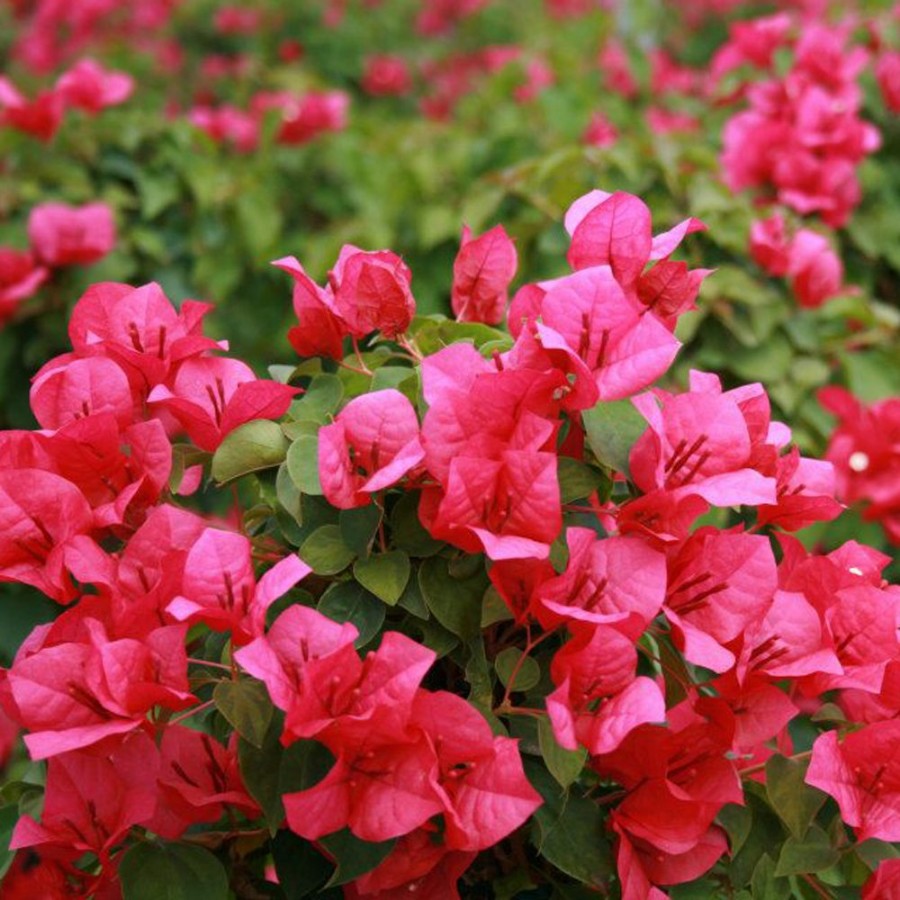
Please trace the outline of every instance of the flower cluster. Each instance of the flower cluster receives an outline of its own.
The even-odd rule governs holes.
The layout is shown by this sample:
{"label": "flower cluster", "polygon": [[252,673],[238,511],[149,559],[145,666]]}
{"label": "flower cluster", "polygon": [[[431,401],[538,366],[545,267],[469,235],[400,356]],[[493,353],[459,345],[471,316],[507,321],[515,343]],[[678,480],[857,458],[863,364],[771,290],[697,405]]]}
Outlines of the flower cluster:
{"label": "flower cluster", "polygon": [[113,211],[107,204],[97,202],[80,207],[73,207],[60,203],[44,203],[33,208],[28,219],[27,231],[30,244],[29,251],[20,251],[10,247],[0,247],[0,326],[13,316],[22,302],[35,294],[50,278],[53,269],[76,265],[88,265],[101,259],[113,249],[116,241],[116,232]]}
{"label": "flower cluster", "polygon": [[750,107],[732,117],[725,128],[722,164],[727,184],[733,189],[762,188],[781,203],[803,214],[819,214],[827,224],[837,228],[845,224],[862,197],[856,169],[864,158],[880,146],[878,129],[859,118],[862,96],[857,80],[869,57],[864,48],[846,49],[851,26],[829,26],[819,22],[802,22],[796,38],[790,39],[791,20],[787,15],[736,27],[732,42],[720,51],[718,69],[725,72],[737,63],[770,66],[775,49],[789,47],[793,55],[792,66],[785,76],[751,84],[745,91]]}

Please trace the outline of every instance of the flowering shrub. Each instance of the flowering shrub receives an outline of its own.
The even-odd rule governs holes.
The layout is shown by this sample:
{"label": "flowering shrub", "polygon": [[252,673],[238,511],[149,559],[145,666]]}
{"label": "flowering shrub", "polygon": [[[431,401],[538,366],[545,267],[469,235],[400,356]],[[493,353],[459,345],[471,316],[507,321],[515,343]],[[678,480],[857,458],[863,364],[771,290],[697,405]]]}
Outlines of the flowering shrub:
{"label": "flowering shrub", "polygon": [[[34,380],[30,404],[43,430],[0,432],[0,579],[33,586],[66,609],[29,635],[0,677],[0,703],[36,765],[3,791],[19,801],[0,808],[11,834],[2,896],[144,897],[174,890],[195,896],[459,897],[488,881],[501,891],[612,891],[629,898],[656,898],[689,884],[711,898],[750,888],[753,896],[813,896],[836,886],[874,891],[896,875],[877,863],[900,837],[892,791],[900,591],[881,579],[887,557],[852,540],[827,555],[810,554],[792,532],[839,515],[831,465],[800,456],[759,383],[724,390],[717,375],[695,371],[683,393],[653,388],[680,348],[673,331],[709,273],[672,259],[685,238],[705,226],[691,217],[654,236],[649,209],[633,194],[592,191],[566,213],[571,274],[520,288],[507,308],[516,250],[500,225],[476,239],[465,230],[452,278],[459,319],[416,315],[412,273],[392,251],[344,247],[323,289],[289,256],[275,263],[293,278],[299,364],[263,381],[201,331],[208,306],[188,300],[177,312],[157,285],[95,284],[76,302],[69,325],[71,351],[47,363]],[[191,495],[210,498],[229,483],[240,501],[222,520],[191,509]],[[510,332],[493,327],[497,309],[506,313]]]}

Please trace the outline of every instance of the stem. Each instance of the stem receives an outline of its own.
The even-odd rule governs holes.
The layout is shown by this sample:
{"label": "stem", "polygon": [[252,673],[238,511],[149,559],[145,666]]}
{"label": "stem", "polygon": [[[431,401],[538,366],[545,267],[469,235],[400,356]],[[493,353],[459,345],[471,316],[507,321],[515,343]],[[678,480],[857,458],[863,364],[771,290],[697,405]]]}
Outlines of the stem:
{"label": "stem", "polygon": [[368,368],[362,356],[361,349],[360,351],[358,340],[354,335],[352,338],[352,345],[358,362],[360,367],[359,371],[363,374],[371,376],[373,373]]}
{"label": "stem", "polygon": [[[742,778],[760,771],[764,770],[766,763],[764,762],[746,768],[739,771],[739,773]],[[793,755],[786,758],[795,761],[807,759],[812,756],[812,750],[808,750]]]}
{"label": "stem", "polygon": [[169,720],[167,724],[172,725],[177,724],[202,712],[214,704],[214,700],[209,700],[196,707],[192,708]]}
{"label": "stem", "polygon": [[187,660],[188,663],[192,664],[205,666],[222,670],[231,673],[231,667],[220,663],[189,657]]}
{"label": "stem", "polygon": [[364,375],[368,376],[372,374],[368,369],[364,369],[341,361],[337,361],[337,365],[340,367],[355,373]]}
{"label": "stem", "polygon": [[804,873],[800,875],[803,881],[807,883],[820,897],[826,898],[826,900],[834,900],[834,895],[818,882],[813,876]]}
{"label": "stem", "polygon": [[421,363],[423,359],[423,355],[415,343],[414,338],[407,338],[405,334],[398,336],[398,342],[410,355],[416,363]]}
{"label": "stem", "polygon": [[508,680],[503,698],[500,705],[500,708],[509,707],[511,695],[514,691],[515,681],[527,657],[536,647],[554,632],[549,631],[544,633],[535,639],[532,639],[531,632],[531,626],[529,622],[526,626],[527,641],[525,649],[515,664]]}

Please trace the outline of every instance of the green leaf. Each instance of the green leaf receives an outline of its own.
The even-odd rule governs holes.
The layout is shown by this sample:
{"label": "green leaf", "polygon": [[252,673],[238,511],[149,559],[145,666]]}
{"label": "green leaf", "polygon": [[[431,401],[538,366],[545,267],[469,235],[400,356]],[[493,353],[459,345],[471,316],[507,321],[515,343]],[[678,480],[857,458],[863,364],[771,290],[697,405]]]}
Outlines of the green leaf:
{"label": "green leaf", "polygon": [[224,867],[211,852],[199,846],[185,843],[145,841],[132,847],[125,853],[119,868],[124,900],[196,900],[201,897],[205,900],[228,900],[229,894],[228,878]]}
{"label": "green leaf", "polygon": [[567,457],[558,457],[558,476],[562,503],[570,503],[588,497],[602,485],[606,479],[602,473],[580,461]]}
{"label": "green leaf", "polygon": [[[523,655],[522,649],[515,647],[509,647],[499,652],[494,661],[494,666],[500,680],[505,687],[509,688],[509,683],[512,676]],[[531,657],[527,657],[521,663],[519,670],[515,674],[514,691],[527,691],[536,685],[540,680],[541,673],[539,664]]]}
{"label": "green leaf", "polygon": [[419,492],[405,493],[395,505],[391,513],[391,535],[393,544],[415,558],[421,558],[433,556],[444,546],[443,542],[433,539],[422,525],[418,516]]}
{"label": "green leaf", "polygon": [[814,817],[828,797],[825,793],[805,783],[804,779],[808,766],[808,761],[799,761],[788,759],[782,756],[773,756],[766,762],[766,792],[773,808],[796,839],[802,839]]}
{"label": "green leaf", "polygon": [[409,580],[411,568],[409,558],[405,552],[398,550],[371,556],[364,560],[357,560],[353,568],[354,577],[373,594],[387,604],[393,606],[398,602]]}
{"label": "green leaf", "polygon": [[211,470],[213,478],[221,485],[248,473],[277,466],[284,460],[288,447],[287,441],[279,425],[269,420],[259,419],[240,426],[225,437],[213,456]]}
{"label": "green leaf", "polygon": [[447,559],[440,557],[432,557],[423,561],[419,569],[418,578],[420,587],[427,606],[438,622],[451,632],[466,641],[474,637],[480,630],[482,600],[488,581],[482,570],[466,578],[454,578],[450,573]]}
{"label": "green leaf", "polygon": [[261,807],[271,834],[275,834],[284,819],[284,809],[282,801],[279,780],[279,772],[284,750],[280,742],[283,720],[283,716],[277,711],[272,718],[261,745],[257,747],[242,738],[238,742],[238,757],[241,774],[248,791]]}
{"label": "green leaf", "polygon": [[568,750],[560,746],[554,735],[552,726],[548,718],[541,718],[538,723],[538,736],[541,753],[549,771],[564,790],[577,780],[583,770],[587,755],[586,749]]}
{"label": "green leaf", "polygon": [[217,684],[213,693],[213,699],[217,709],[241,736],[257,748],[261,748],[274,713],[274,709],[264,683],[251,679],[242,679],[238,681],[222,681]]}
{"label": "green leaf", "polygon": [[302,493],[320,497],[323,493],[319,479],[318,460],[318,435],[303,435],[292,442],[287,451],[287,466],[289,474],[294,483]]}
{"label": "green leaf", "polygon": [[804,839],[800,840],[792,836],[787,839],[782,847],[775,872],[775,876],[785,876],[808,873],[813,873],[832,867],[840,858],[839,852],[832,847],[829,837],[820,827],[813,825],[808,830]]}
{"label": "green leaf", "polygon": [[598,887],[604,886],[612,873],[612,850],[606,835],[604,813],[594,802],[574,794],[561,792],[558,783],[542,765],[526,758],[525,763],[527,776],[546,802],[532,816],[532,840],[541,856],[561,871],[582,883]]}
{"label": "green leaf", "polygon": [[855,351],[840,354],[850,390],[865,403],[872,403],[882,399],[900,394],[900,364],[895,353],[877,350]]}
{"label": "green leaf", "polygon": [[626,475],[630,474],[628,461],[631,448],[648,426],[646,421],[628,399],[608,402],[602,401],[582,414],[588,445],[600,463]]}
{"label": "green leaf", "polygon": [[312,421],[323,425],[328,423],[331,415],[338,409],[344,394],[344,388],[340,378],[334,374],[322,373],[315,376],[311,381],[304,394],[298,399],[292,402],[289,412],[290,417],[296,421]]}
{"label": "green leaf", "polygon": [[333,767],[335,758],[325,746],[317,741],[309,739],[300,739],[284,749],[279,768],[279,791],[282,796],[309,788],[320,782]]}
{"label": "green leaf", "polygon": [[334,575],[344,570],[353,561],[355,554],[342,540],[340,527],[336,525],[325,525],[316,529],[302,544],[299,551],[300,558],[309,565],[317,575]]}
{"label": "green leaf", "polygon": [[315,895],[323,886],[333,870],[332,864],[308,842],[287,829],[279,830],[272,843],[272,854],[279,882],[285,893],[292,900],[298,900]]}
{"label": "green leaf", "polygon": [[760,859],[755,868],[751,880],[751,892],[754,900],[788,900],[791,893],[791,882],[786,878],[776,876],[776,864],[768,854],[764,854]]}
{"label": "green leaf", "polygon": [[750,834],[753,822],[753,816],[751,810],[745,806],[729,803],[720,810],[717,817],[719,822],[725,829],[728,835],[731,853],[732,857],[739,852]]}
{"label": "green leaf", "polygon": [[374,843],[363,841],[356,837],[347,828],[333,834],[320,838],[319,842],[335,860],[336,869],[325,887],[331,887],[345,884],[372,870],[384,860],[394,847],[396,840]]}
{"label": "green leaf", "polygon": [[385,606],[377,598],[356,581],[346,581],[331,586],[320,599],[317,608],[322,614],[337,622],[350,622],[358,628],[359,635],[355,642],[356,647],[364,646],[375,636],[383,624],[385,616]]}
{"label": "green leaf", "polygon": [[373,503],[368,505],[340,511],[339,524],[343,541],[359,558],[366,558],[369,554],[372,541],[382,520],[382,510]]}
{"label": "green leaf", "polygon": [[281,507],[298,526],[302,526],[303,519],[302,512],[302,494],[294,483],[289,474],[286,463],[282,463],[278,469],[276,477],[276,497]]}
{"label": "green leaf", "polygon": [[19,811],[16,804],[0,807],[0,882],[12,863],[15,853],[9,849],[12,833],[19,818]]}
{"label": "green leaf", "polygon": [[485,592],[483,599],[481,622],[482,629],[500,621],[508,621],[513,619],[513,616],[505,602],[499,594],[494,586],[490,585]]}

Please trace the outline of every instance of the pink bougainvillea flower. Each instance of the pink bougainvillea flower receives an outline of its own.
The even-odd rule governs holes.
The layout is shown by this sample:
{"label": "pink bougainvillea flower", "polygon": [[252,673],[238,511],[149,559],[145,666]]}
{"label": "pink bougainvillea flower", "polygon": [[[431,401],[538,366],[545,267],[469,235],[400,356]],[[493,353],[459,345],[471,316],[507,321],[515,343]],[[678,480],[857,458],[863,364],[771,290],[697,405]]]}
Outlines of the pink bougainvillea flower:
{"label": "pink bougainvillea flower", "polygon": [[333,294],[332,307],[345,323],[350,333],[358,338],[377,330],[388,338],[394,338],[406,331],[415,313],[415,301],[410,290],[411,272],[399,256],[390,251],[363,251],[352,245],[344,245],[334,268],[329,273],[329,283]]}
{"label": "pink bougainvillea flower", "polygon": [[33,208],[28,219],[28,234],[32,249],[39,260],[47,266],[86,265],[101,259],[111,251],[116,241],[115,223],[112,209],[106,203],[92,203],[78,208],[60,203],[44,203]]}
{"label": "pink bougainvillea flower", "polygon": [[841,743],[836,732],[830,731],[819,736],[813,746],[813,754],[806,776],[807,783],[826,792],[836,800],[844,822],[854,828],[857,840],[861,842],[871,838],[887,841],[900,841],[900,733],[900,719],[870,724],[846,736]]}
{"label": "pink bougainvillea flower", "polygon": [[227,748],[209,735],[180,725],[166,725],[159,748],[159,773],[157,777],[157,804],[154,816],[143,824],[153,832],[166,839],[178,839],[190,825],[217,821],[227,808],[238,811],[252,819],[262,814],[258,805],[247,793],[239,769],[235,734]]}
{"label": "pink bougainvillea flower", "polygon": [[188,121],[215,141],[228,143],[241,153],[252,153],[259,144],[261,125],[259,117],[229,104],[222,104],[218,106],[197,105],[192,107],[187,114]]}
{"label": "pink bougainvillea flower", "polygon": [[0,76],[0,125],[8,126],[33,136],[45,142],[52,139],[61,125],[64,112],[64,103],[61,94],[57,90],[42,91],[31,100],[27,99],[13,84],[8,78]]}
{"label": "pink bougainvillea flower", "polygon": [[473,240],[469,227],[464,227],[460,249],[454,262],[451,301],[453,312],[459,321],[483,322],[492,325],[500,323],[504,317],[508,296],[509,285],[515,275],[517,264],[517,256],[514,244],[502,226],[498,225]]}
{"label": "pink bougainvillea flower", "polygon": [[885,51],[879,58],[876,64],[875,71],[876,76],[883,100],[888,109],[895,113],[900,113],[900,51]]}
{"label": "pink bougainvillea flower", "polygon": [[773,505],[761,504],[758,508],[758,523],[777,526],[788,531],[796,531],[818,521],[830,521],[839,515],[843,507],[835,498],[835,473],[833,465],[829,462],[801,457],[796,446],[786,454],[778,458],[776,472],[777,485],[776,494],[777,502]]}
{"label": "pink bougainvillea flower", "polygon": [[312,281],[295,257],[286,257],[275,261],[271,264],[290,274],[294,278],[293,299],[293,308],[299,324],[289,329],[288,338],[295,351],[302,357],[323,356],[339,360],[343,355],[343,340],[349,333],[346,323],[333,311],[329,304],[326,292]]}
{"label": "pink bougainvillea flower", "polygon": [[30,393],[30,404],[35,417],[44,429],[57,429],[77,420],[97,414],[111,414],[121,429],[127,427],[135,420],[135,404],[127,375],[115,361],[100,355],[83,358],[71,358],[59,357],[44,366],[34,377]]}
{"label": "pink bougainvillea flower", "polygon": [[718,672],[728,670],[735,664],[735,655],[725,646],[740,636],[746,628],[764,616],[770,605],[778,582],[775,559],[768,538],[740,533],[724,533],[712,528],[700,528],[677,551],[670,554],[668,564],[668,583],[665,610],[688,660]]}
{"label": "pink bougainvillea flower", "polygon": [[636,537],[599,538],[592,529],[571,526],[566,532],[566,541],[569,552],[568,564],[562,574],[541,584],[537,591],[537,601],[534,605],[535,614],[545,627],[552,627],[567,621],[615,625],[636,638],[661,609],[666,593],[666,563],[665,556]]}
{"label": "pink bougainvillea flower", "polygon": [[543,802],[525,775],[516,740],[503,736],[495,736],[483,716],[464,699],[445,691],[432,692],[421,690],[416,694],[410,726],[424,731],[434,748],[438,763],[438,781],[445,798],[444,841],[449,849],[465,851],[479,851],[495,845],[521,826]]}
{"label": "pink bougainvillea flower", "polygon": [[618,139],[619,133],[617,129],[600,111],[593,113],[589,122],[582,135],[581,139],[584,144],[603,149],[614,146]]}
{"label": "pink bougainvillea flower", "polygon": [[788,439],[789,431],[770,424],[768,399],[760,385],[749,385],[723,394],[717,377],[692,372],[690,392],[678,395],[643,394],[632,401],[650,425],[632,447],[629,464],[635,481],[645,493],[661,488],[679,495],[695,494],[710,503],[721,506],[775,502],[776,481],[773,476],[777,450]]}
{"label": "pink bougainvillea flower", "polygon": [[437,837],[435,829],[427,825],[399,838],[388,856],[378,866],[345,887],[345,896],[350,900],[362,900],[371,896],[375,900],[405,900],[412,894],[439,900],[459,900],[457,881],[475,857],[475,852],[450,851]]}
{"label": "pink bougainvillea flower", "polygon": [[412,86],[412,77],[405,59],[399,56],[386,54],[381,54],[368,57],[365,63],[365,68],[362,79],[362,87],[369,94],[375,96],[400,96],[408,93]]}
{"label": "pink bougainvillea flower", "polygon": [[134,80],[132,76],[122,71],[107,70],[98,62],[89,58],[83,58],[61,75],[56,82],[56,89],[62,96],[66,104],[95,114],[104,108],[124,103],[134,91]]}
{"label": "pink bougainvillea flower", "polygon": [[304,681],[304,669],[321,657],[326,657],[345,647],[351,646],[358,635],[357,628],[350,623],[338,624],[310,607],[295,605],[288,608],[276,619],[264,637],[259,637],[236,652],[235,658],[246,671],[265,683],[274,704],[285,712],[293,704]]}
{"label": "pink bougainvillea flower", "polygon": [[64,553],[67,543],[77,535],[89,533],[93,526],[93,517],[89,504],[79,489],[68,480],[53,473],[30,468],[0,470],[0,581],[18,582],[31,585],[58,602],[65,603],[73,598],[75,591],[64,565]]}
{"label": "pink bougainvillea flower", "polygon": [[215,450],[226,435],[239,426],[255,419],[275,419],[284,414],[298,389],[269,380],[257,379],[251,368],[239,360],[221,357],[198,357],[185,360],[178,368],[170,386],[159,385],[153,389],[148,397],[148,403],[171,413],[199,448],[211,452]]}
{"label": "pink bougainvillea flower", "polygon": [[791,241],[787,235],[784,217],[777,213],[768,218],[754,221],[751,226],[749,249],[753,260],[769,274],[778,277],[787,276],[791,262]]}
{"label": "pink bougainvillea flower", "polygon": [[242,645],[263,633],[267,608],[313,570],[294,554],[284,557],[257,582],[254,572],[250,540],[240,534],[209,528],[201,534],[188,553],[185,561],[180,594],[166,606],[167,612],[177,620],[192,623],[202,622],[216,631],[230,631],[235,644]]}
{"label": "pink bougainvillea flower", "polygon": [[159,767],[159,754],[152,740],[139,731],[122,738],[109,739],[92,748],[55,755],[48,763],[45,799],[39,825],[29,814],[21,817],[13,833],[10,844],[12,849],[43,846],[59,857],[73,861],[87,852],[94,853],[105,863],[109,862],[110,853],[132,826],[141,824],[152,816],[158,802],[156,778]]}
{"label": "pink bougainvillea flower", "polygon": [[804,308],[815,308],[820,306],[826,301],[841,292],[843,288],[843,265],[840,258],[829,245],[827,238],[808,229],[800,229],[795,235],[790,248],[790,258],[788,273],[791,279],[791,288],[798,303]]}
{"label": "pink bougainvillea flower", "polygon": [[867,406],[843,388],[832,386],[821,390],[818,395],[823,406],[838,417],[838,425],[831,437],[826,457],[834,466],[839,498],[850,504],[865,502],[863,517],[881,522],[893,543],[900,543],[900,399],[888,398]]}
{"label": "pink bougainvillea flower", "polygon": [[15,313],[22,301],[34,295],[49,276],[49,270],[37,263],[32,253],[28,251],[18,251],[8,247],[0,247],[0,327]]}
{"label": "pink bougainvillea flower", "polygon": [[836,675],[843,675],[843,669],[831,645],[817,609],[801,593],[777,590],[770,606],[763,619],[749,627],[744,634],[743,647],[738,663],[737,671],[739,679],[743,681],[753,674],[763,674],[770,678],[796,677],[820,673]]}
{"label": "pink bougainvillea flower", "polygon": [[74,350],[79,355],[105,355],[116,361],[129,376],[133,388],[144,398],[151,387],[163,382],[176,364],[209,350],[228,347],[202,335],[203,318],[213,308],[211,304],[186,299],[177,311],[158,284],[151,283],[135,288],[125,284],[106,282],[92,285],[75,304],[69,323],[68,334]]}
{"label": "pink bougainvillea flower", "polygon": [[423,460],[425,452],[420,440],[418,419],[411,403],[406,396],[392,388],[363,395],[350,401],[336,417],[334,422],[319,430],[319,475],[324,495],[331,504],[342,510],[370,504],[372,494],[395,484]]}
{"label": "pink bougainvillea flower", "polygon": [[157,705],[176,710],[189,706],[195,699],[188,689],[186,653],[184,643],[187,626],[177,625],[158,628],[146,634],[142,640],[128,639],[110,640],[100,621],[85,618],[83,639],[41,647],[27,643],[20,649],[12,666],[5,674],[4,693],[8,712],[28,730],[25,741],[32,758],[40,759],[94,744],[110,736],[140,729],[145,722],[147,712]]}
{"label": "pink bougainvillea flower", "polygon": [[277,112],[280,121],[275,139],[281,144],[298,145],[307,143],[323,133],[340,131],[346,128],[350,97],[343,90],[312,92],[303,95],[298,95],[288,91],[258,92],[251,101],[252,110],[258,117],[270,110]]}
{"label": "pink bougainvillea flower", "polygon": [[282,796],[290,830],[312,841],[346,827],[356,836],[365,841],[382,841],[401,836],[422,826],[445,809],[442,793],[437,785],[438,759],[430,743],[421,738],[404,740],[399,735],[392,741],[366,741],[342,748],[333,767],[323,779],[312,787]]}
{"label": "pink bougainvillea flower", "polygon": [[[863,886],[861,900],[893,900],[900,895],[900,859],[885,859],[880,862],[873,873]],[[900,108],[900,99],[896,105]]]}
{"label": "pink bougainvillea flower", "polygon": [[504,450],[495,459],[476,456],[459,456],[452,461],[444,490],[430,489],[424,493],[419,511],[420,519],[433,536],[470,552],[484,552],[493,560],[528,558],[545,559],[549,553],[549,547],[562,527],[561,506],[555,453],[526,450]]}

